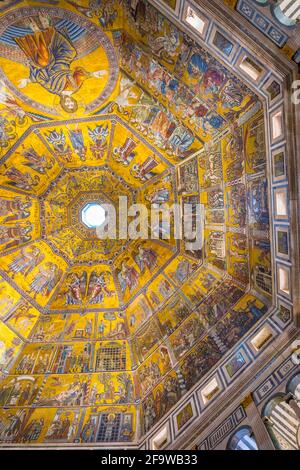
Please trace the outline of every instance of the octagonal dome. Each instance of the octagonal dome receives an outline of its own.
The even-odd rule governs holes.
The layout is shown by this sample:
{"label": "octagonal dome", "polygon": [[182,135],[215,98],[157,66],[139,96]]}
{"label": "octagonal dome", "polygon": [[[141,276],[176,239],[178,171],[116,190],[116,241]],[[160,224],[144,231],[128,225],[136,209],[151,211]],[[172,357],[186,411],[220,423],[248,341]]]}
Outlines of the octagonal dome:
{"label": "octagonal dome", "polygon": [[[0,11],[0,250],[0,356],[1,386],[12,391],[0,396],[1,442],[19,445],[107,446],[108,441],[121,448],[148,443],[166,419],[179,437],[181,427],[188,431],[200,400],[202,409],[216,399],[261,353],[246,337],[284,301],[292,298],[289,288],[289,261],[288,210],[279,210],[276,229],[272,229],[269,211],[271,194],[287,202],[284,140],[274,135],[271,151],[267,150],[271,136],[264,117],[268,88],[273,116],[281,104],[279,75],[262,71],[254,83],[245,68],[237,69],[248,51],[220,29],[218,41],[211,37],[205,44],[204,37],[217,31],[217,23],[206,24],[201,42],[188,35],[186,22],[180,27],[162,13],[171,9],[167,1],[160,12],[148,1],[109,0],[109,6],[83,0],[81,5],[63,0],[49,4],[29,1],[12,2],[8,8]],[[189,215],[192,227],[201,234],[203,243],[195,250],[185,237],[164,237],[165,227],[160,218],[153,230],[145,214],[147,238],[122,237],[118,222],[115,238],[99,239],[95,230],[105,222],[105,203],[115,208],[117,223],[126,211],[118,203],[125,198],[129,207],[140,203],[147,212],[164,204],[177,208],[182,221],[186,205],[202,208],[201,227],[195,211]],[[283,253],[281,260],[273,262],[271,233],[281,234],[276,243]],[[206,386],[212,377],[220,388],[209,390],[205,399],[194,387]],[[282,291],[274,285],[274,266],[285,280]],[[179,420],[179,415],[192,392],[198,395]],[[23,422],[14,433],[8,429],[13,417]],[[268,325],[278,337],[283,319]],[[40,432],[28,433],[32,423],[40,423]],[[275,151],[277,160],[269,166],[268,159]],[[274,165],[278,174],[273,182],[270,175]]]}

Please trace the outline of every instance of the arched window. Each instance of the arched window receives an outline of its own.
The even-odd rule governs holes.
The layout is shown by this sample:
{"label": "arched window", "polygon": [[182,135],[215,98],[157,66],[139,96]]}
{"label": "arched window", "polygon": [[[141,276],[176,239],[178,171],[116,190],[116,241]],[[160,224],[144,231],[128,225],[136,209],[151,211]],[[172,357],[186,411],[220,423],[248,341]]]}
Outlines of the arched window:
{"label": "arched window", "polygon": [[[263,413],[263,419],[276,448],[283,450],[300,450],[300,423],[296,413],[292,407],[288,402],[292,397],[292,393],[286,394],[281,393],[271,398],[265,407]],[[299,393],[299,382],[297,382],[297,387],[293,389]],[[295,384],[296,380],[292,383]]]}
{"label": "arched window", "polygon": [[231,437],[228,442],[227,449],[228,450],[258,450],[258,447],[251,427],[247,426],[246,426],[239,428]]}
{"label": "arched window", "polygon": [[291,27],[296,25],[300,18],[300,0],[282,0],[273,7],[273,13],[277,20],[282,24],[287,27]]}

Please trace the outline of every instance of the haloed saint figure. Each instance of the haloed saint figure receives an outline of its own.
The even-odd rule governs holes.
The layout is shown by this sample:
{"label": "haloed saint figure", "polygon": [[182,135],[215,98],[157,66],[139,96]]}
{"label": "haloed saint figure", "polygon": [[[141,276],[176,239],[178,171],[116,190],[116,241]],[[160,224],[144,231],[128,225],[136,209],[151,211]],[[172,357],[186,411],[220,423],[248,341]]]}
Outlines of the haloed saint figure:
{"label": "haloed saint figure", "polygon": [[[6,57],[2,65],[4,74],[18,92],[25,96],[25,101],[30,104],[36,104],[35,100],[38,96],[39,104],[38,108],[48,111],[47,106],[52,102],[58,111],[63,110],[69,113],[73,113],[77,111],[79,103],[85,107],[90,104],[86,101],[91,99],[97,103],[101,101],[101,91],[106,91],[105,98],[114,87],[110,71],[112,67],[117,67],[112,45],[101,29],[94,26],[72,13],[57,9],[42,10],[37,8],[32,8],[32,15],[28,16],[28,8],[26,12],[28,17],[18,20],[14,19],[8,27],[0,29],[0,55]],[[16,67],[12,68],[5,65],[8,61],[17,63]],[[83,85],[88,79],[92,83],[82,91]],[[18,13],[23,14],[20,9]]]}

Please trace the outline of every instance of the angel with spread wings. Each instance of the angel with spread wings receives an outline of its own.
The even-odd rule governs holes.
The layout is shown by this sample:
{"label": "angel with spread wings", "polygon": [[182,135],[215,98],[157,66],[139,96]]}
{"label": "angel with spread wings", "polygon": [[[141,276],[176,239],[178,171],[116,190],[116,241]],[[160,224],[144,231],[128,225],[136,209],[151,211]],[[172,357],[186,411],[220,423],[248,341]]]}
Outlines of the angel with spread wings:
{"label": "angel with spread wings", "polygon": [[44,296],[49,296],[51,292],[57,284],[61,278],[62,274],[62,270],[54,263],[50,262],[46,262],[45,264],[40,267],[37,273],[33,279],[30,285],[30,292],[34,292],[34,298],[39,294],[46,295]]}
{"label": "angel with spread wings", "polygon": [[99,274],[93,270],[90,277],[87,298],[88,296],[88,303],[93,304],[98,304],[102,303],[106,295],[110,297],[115,293],[108,288],[108,281],[106,275],[110,273],[104,272]]}
{"label": "angel with spread wings", "polygon": [[118,278],[122,292],[124,293],[125,292],[127,287],[128,287],[130,291],[131,291],[137,287],[139,278],[139,275],[137,271],[134,267],[127,265],[125,261],[123,261],[121,265],[121,268],[118,274]]}
{"label": "angel with spread wings", "polygon": [[9,267],[9,271],[12,272],[13,276],[18,273],[23,274],[25,278],[30,272],[44,260],[45,256],[41,252],[39,248],[35,246],[28,248],[23,248],[18,256],[10,263]]}
{"label": "angel with spread wings", "polygon": [[87,17],[92,19],[94,15],[95,15],[102,4],[102,0],[89,0],[87,6],[83,6],[77,3],[70,0],[67,2],[74,7],[81,13]]}
{"label": "angel with spread wings", "polygon": [[96,160],[101,159],[104,155],[108,147],[107,139],[109,134],[109,129],[107,125],[106,126],[102,125],[98,125],[93,129],[89,127],[88,130],[89,137],[90,137],[93,143],[90,145],[90,149],[93,154],[93,155]]}
{"label": "angel with spread wings", "polygon": [[[9,118],[12,117],[17,125],[23,125],[26,121],[26,117],[27,113],[22,108],[16,100],[14,96],[7,90],[2,82],[0,82],[0,104],[4,106],[0,111],[0,117],[2,117],[2,124],[4,119],[6,118],[2,116],[5,115]],[[6,122],[9,124],[9,121]]]}
{"label": "angel with spread wings", "polygon": [[39,154],[31,145],[30,147],[25,149],[22,151],[22,155],[25,159],[25,161],[21,163],[31,168],[35,171],[41,174],[47,174],[47,170],[48,170],[52,169],[55,163],[55,159],[52,157],[48,159],[45,155],[41,154]]}
{"label": "angel with spread wings", "polygon": [[82,274],[72,273],[67,277],[69,282],[67,287],[66,296],[66,305],[71,305],[82,304],[83,298],[85,296],[87,277],[85,270]]}
{"label": "angel with spread wings", "polygon": [[137,252],[134,256],[135,261],[139,267],[142,274],[143,273],[144,273],[146,266],[151,272],[157,265],[157,255],[155,251],[153,249],[149,248],[145,248],[141,245],[140,245]]}
{"label": "angel with spread wings", "polygon": [[0,217],[6,216],[3,222],[9,222],[22,219],[25,219],[30,216],[30,210],[28,210],[32,207],[32,203],[28,195],[24,200],[20,196],[16,196],[12,199],[7,199],[3,197],[0,197]]}
{"label": "angel with spread wings", "polygon": [[9,321],[11,322],[13,321],[15,326],[18,323],[22,326],[26,328],[27,326],[31,325],[32,321],[36,318],[36,316],[30,313],[31,307],[32,308],[29,304],[25,303],[20,303],[9,316]]}
{"label": "angel with spread wings", "polygon": [[27,223],[24,225],[17,223],[13,226],[0,225],[0,245],[4,244],[5,249],[11,248],[25,243],[31,240],[31,233],[29,233],[33,230],[33,226],[28,220]]}
{"label": "angel with spread wings", "polygon": [[9,168],[4,172],[4,176],[8,179],[7,184],[11,186],[19,188],[25,190],[31,190],[38,185],[40,181],[40,177],[37,175],[33,176],[28,172],[24,172],[13,166]]}

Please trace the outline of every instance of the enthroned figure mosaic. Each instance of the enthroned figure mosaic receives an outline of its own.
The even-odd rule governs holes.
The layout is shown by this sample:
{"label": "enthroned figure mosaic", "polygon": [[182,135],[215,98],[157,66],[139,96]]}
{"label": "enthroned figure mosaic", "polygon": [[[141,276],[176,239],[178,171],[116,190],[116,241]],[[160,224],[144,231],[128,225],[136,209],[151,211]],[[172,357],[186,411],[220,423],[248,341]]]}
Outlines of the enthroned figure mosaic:
{"label": "enthroned figure mosaic", "polygon": [[[109,442],[135,442],[177,404],[267,312],[271,296],[270,283],[271,268],[264,122],[258,99],[233,73],[188,37],[146,1],[107,0],[99,4],[83,0],[79,2],[59,1],[53,7],[37,1],[20,2],[0,13],[0,405],[0,442],[21,444],[56,443],[87,444]],[[89,204],[114,205],[118,219],[121,212],[118,205],[120,196],[127,198],[128,204],[141,203],[146,207],[177,203],[181,211],[186,203],[203,207],[203,243],[200,249],[190,250],[187,239],[164,238],[165,226],[160,219],[148,239],[98,239],[94,228],[83,223],[82,210]],[[196,227],[197,215],[191,214],[192,227]],[[168,1],[171,8],[177,3]]]}

